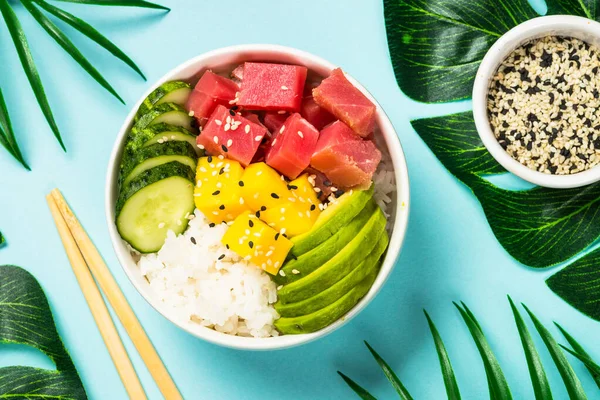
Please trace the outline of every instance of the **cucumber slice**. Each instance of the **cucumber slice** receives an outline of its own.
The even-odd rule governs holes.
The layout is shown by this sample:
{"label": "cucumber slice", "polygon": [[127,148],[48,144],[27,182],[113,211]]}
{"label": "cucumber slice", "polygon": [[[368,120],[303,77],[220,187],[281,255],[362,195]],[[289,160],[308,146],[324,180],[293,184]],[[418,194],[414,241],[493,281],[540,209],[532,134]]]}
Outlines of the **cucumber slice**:
{"label": "cucumber slice", "polygon": [[186,229],[188,222],[186,215],[192,213],[195,207],[193,195],[194,187],[194,170],[187,166],[174,161],[153,168],[142,173],[134,179],[121,191],[116,207],[116,225],[121,237],[129,243],[133,248],[142,253],[148,253],[157,252],[163,246],[168,230],[172,230],[176,234],[180,234]]}
{"label": "cucumber slice", "polygon": [[141,173],[152,168],[169,162],[176,161],[188,166],[194,170],[196,167],[197,155],[194,149],[189,143],[173,141],[162,144],[157,144],[142,148],[131,157],[124,158],[121,165],[121,172],[120,179],[122,183],[122,187],[127,186],[130,181]]}
{"label": "cucumber slice", "polygon": [[192,88],[190,84],[182,81],[171,81],[163,84],[152,92],[142,103],[134,119],[136,121],[149,111],[152,108],[163,103],[167,103],[169,102],[184,106],[191,92]]}
{"label": "cucumber slice", "polygon": [[138,119],[131,131],[133,132],[142,130],[150,126],[162,123],[166,123],[192,130],[197,122],[193,119],[183,107],[174,103],[163,103],[152,108]]}
{"label": "cucumber slice", "polygon": [[155,144],[170,141],[183,141],[187,142],[194,147],[199,154],[201,153],[196,144],[196,140],[197,136],[187,129],[169,124],[165,123],[158,123],[142,130],[138,130],[134,132],[130,132],[125,148],[125,154],[129,156],[136,153],[141,148]]}

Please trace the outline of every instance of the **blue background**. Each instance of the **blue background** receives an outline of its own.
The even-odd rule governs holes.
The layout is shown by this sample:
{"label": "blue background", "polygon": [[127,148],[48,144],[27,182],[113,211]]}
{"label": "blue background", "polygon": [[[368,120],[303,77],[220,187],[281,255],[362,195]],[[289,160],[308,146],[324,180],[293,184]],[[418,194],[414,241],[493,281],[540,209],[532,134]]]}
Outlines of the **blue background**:
{"label": "blue background", "polygon": [[[394,393],[361,341],[368,340],[394,368],[416,399],[439,399],[445,397],[439,365],[422,309],[427,308],[446,342],[465,399],[487,398],[487,384],[479,355],[451,301],[464,300],[479,317],[511,385],[515,399],[533,398],[525,360],[506,296],[509,292],[515,300],[525,302],[563,343],[551,321],[559,321],[599,360],[600,324],[585,317],[552,293],[543,281],[558,269],[539,271],[519,265],[498,245],[475,198],[442,167],[408,124],[411,119],[470,109],[470,102],[428,106],[409,100],[397,87],[388,55],[381,0],[235,1],[162,0],[174,9],[168,14],[154,11],[64,4],[64,8],[87,20],[108,36],[138,63],[150,80],[145,83],[119,61],[68,28],[64,28],[131,106],[152,82],[179,63],[211,49],[241,43],[276,43],[296,47],[316,54],[340,65],[361,82],[379,101],[394,123],[406,152],[412,188],[412,212],[406,241],[394,273],[379,295],[361,315],[330,336],[299,348],[273,352],[246,352],[216,347],[181,331],[155,312],[136,292],[119,265],[111,247],[103,211],[105,174],[110,150],[128,110],[95,83],[53,42],[20,6],[16,5],[68,150],[64,155],[40,113],[4,25],[0,24],[0,80],[22,148],[34,171],[26,172],[4,152],[0,152],[0,227],[10,243],[0,251],[0,262],[23,266],[35,275],[47,293],[60,332],[78,368],[91,399],[119,399],[127,397],[73,275],[43,198],[54,186],[61,189],[98,246],[185,398],[224,399],[331,399],[354,398],[335,371],[342,370],[381,398],[392,398]],[[0,366],[19,364],[52,367],[50,361],[33,349],[0,345]],[[557,399],[567,397],[559,375],[540,339],[534,335]],[[150,398],[160,398],[160,394],[125,334],[123,338]],[[600,398],[591,377],[577,361],[572,362],[590,398]]]}

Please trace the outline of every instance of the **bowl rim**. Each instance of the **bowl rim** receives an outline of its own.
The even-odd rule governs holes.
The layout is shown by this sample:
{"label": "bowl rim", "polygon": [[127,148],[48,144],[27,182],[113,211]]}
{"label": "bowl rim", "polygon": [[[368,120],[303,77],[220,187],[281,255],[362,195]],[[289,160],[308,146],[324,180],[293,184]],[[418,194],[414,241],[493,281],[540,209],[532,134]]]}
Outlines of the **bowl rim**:
{"label": "bowl rim", "polygon": [[473,108],[473,115],[477,131],[483,143],[491,155],[507,170],[525,180],[537,185],[550,188],[572,188],[584,186],[600,180],[600,164],[585,171],[570,175],[558,175],[546,174],[529,168],[513,158],[499,144],[491,128],[487,113],[487,96],[490,82],[500,64],[508,55],[512,51],[528,40],[550,35],[561,35],[573,37],[588,41],[596,38],[596,45],[600,45],[600,23],[583,17],[568,15],[554,15],[533,18],[516,26],[504,34],[493,44],[484,57],[478,69],[472,90]]}
{"label": "bowl rim", "polygon": [[125,139],[137,110],[145,98],[155,89],[166,81],[175,79],[187,69],[196,66],[198,70],[204,67],[210,60],[221,57],[231,57],[237,54],[257,53],[288,57],[317,65],[328,70],[338,67],[322,58],[305,51],[290,47],[270,44],[243,44],[215,49],[201,54],[180,64],[166,73],[146,90],[131,109],[120,129],[113,146],[108,164],[105,185],[105,214],[112,245],[120,264],[128,278],[139,294],[163,317],[185,331],[208,342],[226,347],[244,350],[275,350],[298,346],[328,335],[346,323],[364,309],[373,299],[387,280],[397,261],[406,233],[410,208],[410,188],[407,164],[399,138],[391,122],[380,105],[363,86],[346,73],[347,78],[376,105],[378,124],[390,155],[396,182],[396,211],[393,229],[386,256],[376,279],[368,293],[344,316],[332,324],[314,333],[294,335],[284,335],[266,338],[242,337],[225,334],[192,322],[184,322],[170,316],[150,293],[149,286],[145,289],[140,282],[141,274],[135,274],[132,265],[137,268],[116,228],[114,202],[116,195],[116,182],[121,154]]}

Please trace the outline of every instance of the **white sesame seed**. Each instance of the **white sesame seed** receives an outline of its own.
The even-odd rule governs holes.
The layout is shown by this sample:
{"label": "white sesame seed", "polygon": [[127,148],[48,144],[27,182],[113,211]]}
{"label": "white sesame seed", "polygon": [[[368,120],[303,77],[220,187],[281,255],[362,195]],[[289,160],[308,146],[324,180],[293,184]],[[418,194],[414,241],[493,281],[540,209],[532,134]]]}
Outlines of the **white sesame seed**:
{"label": "white sesame seed", "polygon": [[288,87],[286,86],[281,86],[281,89],[285,91],[286,90],[288,90]]}
{"label": "white sesame seed", "polygon": [[304,138],[303,133],[300,131],[297,132],[297,133],[300,138]]}
{"label": "white sesame seed", "polygon": [[280,134],[284,134],[283,133],[285,129],[285,125],[282,125],[279,131]]}
{"label": "white sesame seed", "polygon": [[192,110],[193,111],[189,111],[188,115],[191,117],[195,116],[194,115],[194,111]]}
{"label": "white sesame seed", "polygon": [[227,145],[225,146],[230,147],[231,147],[233,143],[232,139],[230,139],[227,141]]}
{"label": "white sesame seed", "polygon": [[222,121],[220,120],[215,120],[215,124],[219,126],[223,125],[222,124]]}
{"label": "white sesame seed", "polygon": [[161,229],[165,227],[165,223],[163,222],[162,222],[158,224],[158,228]]}
{"label": "white sesame seed", "polygon": [[245,131],[245,133],[249,133],[250,131],[250,126],[247,124],[244,129]]}
{"label": "white sesame seed", "polygon": [[[279,273],[280,276],[285,277],[286,275],[284,271],[282,270],[280,270]],[[275,268],[277,268],[279,266],[279,262],[278,260],[275,264]]]}
{"label": "white sesame seed", "polygon": [[262,139],[262,137],[260,136],[256,136],[255,139],[255,141],[260,142]]}
{"label": "white sesame seed", "polygon": [[217,144],[218,144],[218,137],[215,135],[213,138],[214,143]]}
{"label": "white sesame seed", "polygon": [[200,149],[204,150],[205,148],[203,145],[199,144],[196,146]]}
{"label": "white sesame seed", "polygon": [[277,112],[279,113],[277,114],[284,114],[287,112],[283,110],[281,110]]}
{"label": "white sesame seed", "polygon": [[300,271],[296,269],[292,269],[292,273],[295,275],[300,274]]}

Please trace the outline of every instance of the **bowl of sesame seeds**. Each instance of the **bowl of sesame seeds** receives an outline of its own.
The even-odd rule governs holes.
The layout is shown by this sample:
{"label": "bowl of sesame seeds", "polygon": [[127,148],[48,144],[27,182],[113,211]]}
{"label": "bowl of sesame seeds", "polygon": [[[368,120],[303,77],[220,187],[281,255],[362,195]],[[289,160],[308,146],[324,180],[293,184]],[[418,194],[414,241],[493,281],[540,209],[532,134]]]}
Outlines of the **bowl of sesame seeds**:
{"label": "bowl of sesame seeds", "polygon": [[478,70],[473,89],[473,111],[476,127],[482,141],[490,153],[504,168],[525,180],[540,186],[555,188],[569,188],[585,186],[600,180],[600,39],[600,23],[581,17],[561,15],[535,18],[517,26],[498,39],[485,56]]}

